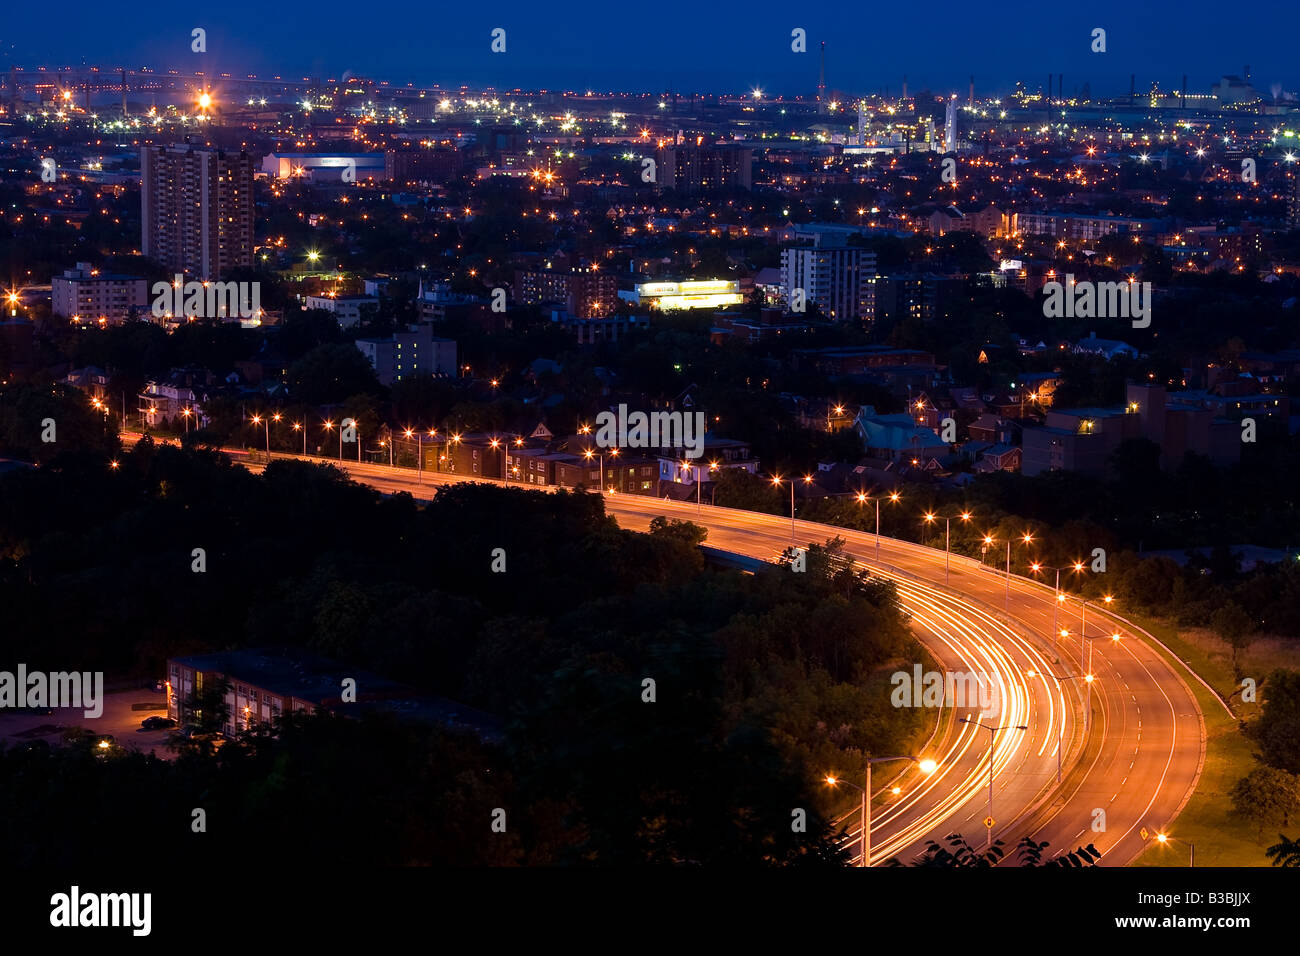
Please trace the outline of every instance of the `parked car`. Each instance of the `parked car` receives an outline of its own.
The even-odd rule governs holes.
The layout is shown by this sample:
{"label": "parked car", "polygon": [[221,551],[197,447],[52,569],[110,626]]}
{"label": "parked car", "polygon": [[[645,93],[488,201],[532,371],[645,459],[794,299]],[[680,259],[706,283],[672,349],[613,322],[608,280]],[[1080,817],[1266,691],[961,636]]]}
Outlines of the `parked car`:
{"label": "parked car", "polygon": [[141,722],[142,729],[149,730],[168,729],[176,726],[176,720],[169,717],[159,715],[155,715],[146,718]]}

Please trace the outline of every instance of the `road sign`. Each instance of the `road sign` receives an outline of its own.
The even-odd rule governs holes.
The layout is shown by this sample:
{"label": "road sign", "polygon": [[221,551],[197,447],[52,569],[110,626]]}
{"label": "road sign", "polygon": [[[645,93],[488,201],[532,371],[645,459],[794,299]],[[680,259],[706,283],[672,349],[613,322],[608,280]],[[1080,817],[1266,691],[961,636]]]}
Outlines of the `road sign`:
{"label": "road sign", "polygon": [[986,828],[992,829],[996,822],[993,817],[989,816],[984,819],[983,823]]}

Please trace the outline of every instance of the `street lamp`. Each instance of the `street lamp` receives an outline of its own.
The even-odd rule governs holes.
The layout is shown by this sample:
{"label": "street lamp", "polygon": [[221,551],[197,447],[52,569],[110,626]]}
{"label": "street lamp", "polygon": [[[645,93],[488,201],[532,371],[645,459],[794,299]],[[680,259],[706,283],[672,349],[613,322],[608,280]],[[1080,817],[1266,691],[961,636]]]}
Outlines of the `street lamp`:
{"label": "street lamp", "polygon": [[[1085,638],[1086,626],[1086,607],[1090,605],[1100,608],[1102,606],[1094,601],[1080,600],[1081,610],[1081,641]],[[1102,602],[1106,605],[1112,604],[1114,599],[1112,595],[1107,595],[1102,598]]]}
{"label": "street lamp", "polygon": [[[1089,706],[1085,708],[1085,733],[1088,727],[1088,719],[1090,708],[1090,687],[1095,678],[1091,673],[1080,676],[1076,675],[1062,677],[1046,670],[1040,672],[1031,668],[1025,675],[1030,678],[1037,676],[1049,676],[1056,680],[1058,684],[1072,680],[1083,680],[1089,687]],[[1057,785],[1061,784],[1064,713],[1058,725],[1057,772]]]}
{"label": "street lamp", "polygon": [[456,469],[456,463],[454,458],[450,453],[450,446],[452,443],[459,445],[462,441],[460,434],[456,433],[451,435],[448,441],[444,443],[445,449],[445,456],[449,464],[450,470],[454,473]]}
{"label": "street lamp", "polygon": [[[1087,708],[1085,715],[1085,730],[1090,719],[1091,701],[1090,686],[1093,680],[1091,670],[1092,645],[1090,642],[1101,639],[1102,635],[1087,636],[1081,634],[1081,644],[1087,645],[1086,663],[1084,659],[1084,653],[1081,646],[1081,665],[1086,673],[1085,679],[1089,685]],[[1121,634],[1115,632],[1108,636],[1112,642],[1117,644],[1122,638]],[[1062,631],[1062,637],[1068,637],[1068,632]]]}
{"label": "street lamp", "polygon": [[303,440],[303,457],[307,457],[307,433],[301,422],[294,422],[291,428],[295,431],[301,431]]}
{"label": "street lamp", "polygon": [[269,444],[269,427],[270,419],[255,414],[251,419],[252,424],[263,424],[265,429],[266,439],[266,451],[269,460],[270,453]]}
{"label": "street lamp", "polygon": [[[1004,607],[1009,608],[1009,591],[1011,575],[1011,554],[1012,538],[1005,540],[1006,548],[1005,589]],[[1021,542],[1028,545],[1034,540],[1031,533],[1027,532],[1019,537]],[[983,540],[986,545],[991,545],[996,539],[991,535],[986,534]]]}
{"label": "street lamp", "polygon": [[834,786],[842,783],[859,790],[862,795],[862,851],[860,867],[869,867],[871,863],[871,806],[870,801],[872,765],[876,763],[909,760],[917,764],[923,774],[930,775],[937,769],[937,764],[934,760],[921,758],[910,755],[870,758],[866,759],[865,780],[865,787],[860,787],[845,780],[830,775],[825,778],[827,785]]}
{"label": "street lamp", "polygon": [[963,521],[969,521],[973,515],[967,511],[951,516],[938,516],[931,512],[927,512],[922,518],[927,523],[932,523],[939,518],[945,519],[945,585],[947,585],[949,576],[950,546],[950,522],[953,517],[959,518]]}
{"label": "street lamp", "polygon": [[1014,729],[1024,731],[1028,729],[1026,725],[1008,725],[996,727],[982,725],[978,718],[972,721],[967,717],[961,717],[958,722],[967,723],[990,732],[989,765],[989,794],[988,817],[986,823],[986,848],[991,847],[993,823],[993,791],[994,735],[997,731]]}
{"label": "street lamp", "polygon": [[[620,447],[614,447],[610,449],[611,460],[616,459],[620,451]],[[614,491],[614,486],[611,486],[606,489],[604,486],[603,465],[603,456],[602,458],[601,466],[602,474],[602,490],[612,492]]]}
{"label": "street lamp", "polygon": [[[501,461],[502,478],[503,486],[506,482],[505,453],[502,448]],[[495,450],[503,447],[502,444],[498,438],[492,438],[489,443],[490,447]]]}
{"label": "street lamp", "polygon": [[603,493],[604,487],[603,453],[597,453],[588,448],[583,452],[584,456],[588,462],[594,457],[598,457],[600,466],[600,486]]}
{"label": "street lamp", "polygon": [[[869,496],[862,492],[857,495],[857,500],[860,505],[869,500],[875,502],[875,516],[876,520],[875,539],[875,558],[878,563],[880,559],[880,496]],[[900,499],[900,494],[896,491],[888,494],[888,499],[893,503],[897,503]]]}
{"label": "street lamp", "polygon": [[408,440],[414,436],[417,440],[417,483],[421,481],[422,458],[422,436],[407,426],[403,433],[404,437]]}
{"label": "street lamp", "polygon": [[[793,543],[795,536],[795,506],[794,493],[795,483],[794,479],[790,479],[791,523],[791,539]],[[779,487],[783,480],[779,475],[773,477],[772,482],[775,487]],[[812,476],[806,475],[803,479],[806,484],[811,484],[813,480]]]}
{"label": "street lamp", "polygon": [[1036,574],[1042,570],[1056,570],[1055,585],[1055,602],[1053,620],[1053,633],[1058,632],[1058,611],[1060,606],[1065,600],[1065,595],[1060,592],[1060,574],[1062,570],[1071,571],[1075,573],[1083,572],[1084,566],[1082,561],[1077,561],[1071,565],[1064,567],[1047,566],[1034,561],[1030,565],[1030,572]]}
{"label": "street lamp", "polygon": [[[522,478],[517,458],[513,465],[508,464],[510,458],[506,455],[507,466],[505,469],[506,480],[508,480],[510,473],[514,473],[518,482],[519,480],[522,484]],[[515,448],[524,448],[525,442],[521,435],[516,435],[512,443]]]}
{"label": "street lamp", "polygon": [[1195,850],[1194,843],[1171,837],[1164,833],[1158,833],[1156,836],[1156,841],[1163,845],[1170,843],[1185,843],[1189,848],[1189,868],[1194,868],[1194,852]]}
{"label": "street lamp", "polygon": [[[603,452],[599,453],[595,452],[589,447],[582,453],[589,463],[593,457],[599,458],[600,468],[600,481],[602,493],[606,491],[605,483],[603,457]],[[620,449],[616,447],[610,449],[611,458],[616,458]],[[584,426],[585,430],[590,431],[589,426]]]}
{"label": "street lamp", "polygon": [[[1103,606],[1094,601],[1088,601],[1076,598],[1079,602],[1081,607],[1081,649],[1080,654],[1081,666],[1084,662],[1084,657],[1086,641],[1095,639],[1086,635],[1086,607],[1090,605],[1099,608]],[[1057,604],[1062,607],[1068,599],[1068,595],[1062,594],[1058,598]],[[1113,596],[1107,595],[1101,599],[1107,605],[1113,603]],[[1121,639],[1121,634],[1114,632],[1109,636],[1116,642]],[[1062,629],[1059,635],[1064,638],[1068,636],[1068,630]]]}
{"label": "street lamp", "polygon": [[[327,432],[332,430],[335,427],[333,421],[327,420],[323,423],[323,427]],[[340,425],[339,440],[339,460],[342,461],[342,428]]]}

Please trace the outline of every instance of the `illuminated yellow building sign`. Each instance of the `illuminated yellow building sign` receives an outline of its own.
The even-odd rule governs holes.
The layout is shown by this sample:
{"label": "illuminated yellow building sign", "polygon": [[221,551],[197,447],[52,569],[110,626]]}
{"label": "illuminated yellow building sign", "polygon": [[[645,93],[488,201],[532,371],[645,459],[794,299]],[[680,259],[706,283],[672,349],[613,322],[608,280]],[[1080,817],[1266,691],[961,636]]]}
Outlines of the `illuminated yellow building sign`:
{"label": "illuminated yellow building sign", "polygon": [[663,281],[638,284],[635,289],[638,299],[663,310],[724,307],[743,304],[743,297],[739,290],[739,281],[720,280],[707,280]]}

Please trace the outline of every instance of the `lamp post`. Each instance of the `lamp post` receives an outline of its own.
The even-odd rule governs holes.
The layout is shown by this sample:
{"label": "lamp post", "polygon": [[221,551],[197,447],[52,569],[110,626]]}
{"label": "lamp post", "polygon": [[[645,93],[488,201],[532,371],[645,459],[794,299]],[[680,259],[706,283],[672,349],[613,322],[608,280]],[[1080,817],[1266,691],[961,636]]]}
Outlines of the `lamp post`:
{"label": "lamp post", "polygon": [[871,864],[871,805],[870,801],[872,765],[876,763],[909,760],[917,764],[922,773],[926,775],[932,774],[937,768],[937,764],[934,760],[921,758],[910,755],[868,758],[866,763],[864,787],[858,787],[850,782],[834,776],[825,777],[827,784],[834,786],[842,783],[859,790],[862,795],[862,852],[860,866],[868,868]]}
{"label": "lamp post", "polygon": [[[875,502],[875,559],[879,563],[880,555],[880,496],[869,496],[862,492],[858,492],[857,499],[860,505],[869,500]],[[892,492],[887,497],[893,503],[897,503],[900,499],[900,494],[897,492]]]}
{"label": "lamp post", "polygon": [[190,417],[193,413],[191,408],[187,407],[181,410],[181,414],[183,418],[185,434],[188,434],[188,425]]}
{"label": "lamp post", "polygon": [[[793,478],[790,481],[791,522],[790,522],[792,543],[795,537],[795,507],[794,492],[795,482]],[[775,487],[779,487],[783,480],[779,475],[773,477],[772,482]],[[812,476],[807,475],[803,479],[807,485],[812,483]]]}
{"label": "lamp post", "polygon": [[588,448],[583,453],[588,462],[594,457],[598,457],[600,465],[600,485],[603,494],[604,488],[603,457],[603,453],[597,453]]}
{"label": "lamp post", "polygon": [[292,429],[295,431],[301,431],[303,440],[303,458],[307,457],[307,437],[306,430],[301,423],[295,421],[292,425]]}
{"label": "lamp post", "polygon": [[1171,837],[1164,833],[1158,833],[1156,836],[1156,841],[1163,845],[1170,843],[1185,843],[1189,848],[1189,868],[1194,868],[1194,854],[1195,848],[1194,843]]}
{"label": "lamp post", "polygon": [[[1100,609],[1102,605],[1094,601],[1088,601],[1075,598],[1079,601],[1081,608],[1081,628],[1080,637],[1081,643],[1080,660],[1083,665],[1086,641],[1094,639],[1086,634],[1086,607],[1090,605]],[[1062,607],[1068,599],[1068,595],[1060,594],[1057,600],[1057,605]],[[1102,600],[1107,605],[1113,603],[1114,598],[1110,595],[1105,595]],[[1063,638],[1068,636],[1068,630],[1062,629],[1059,634]],[[1117,633],[1112,633],[1111,638],[1117,642],[1121,636]]]}
{"label": "lamp post", "polygon": [[252,424],[264,424],[266,435],[266,452],[269,460],[270,451],[269,448],[269,418],[265,419],[260,416],[255,414],[250,420]]}
{"label": "lamp post", "polygon": [[[322,426],[327,432],[331,431],[334,427],[333,422],[327,419]],[[342,461],[342,430],[340,427],[339,456],[339,460]]]}
{"label": "lamp post", "polygon": [[[1086,663],[1084,660],[1083,653],[1081,648],[1081,663],[1086,675],[1084,679],[1089,685],[1088,690],[1087,707],[1085,713],[1085,731],[1088,727],[1090,722],[1091,700],[1091,684],[1093,680],[1091,664],[1092,646],[1090,642],[1100,639],[1100,635],[1095,636],[1087,636],[1082,638],[1082,643],[1086,644],[1087,648]],[[1117,644],[1122,638],[1121,634],[1115,632],[1108,636],[1112,642]],[[1068,632],[1063,632],[1063,636],[1068,636]]]}
{"label": "lamp post", "polygon": [[[1083,642],[1086,638],[1086,607],[1090,605],[1100,608],[1102,606],[1092,601],[1081,600],[1081,653],[1082,655]],[[1107,605],[1113,603],[1113,596],[1107,595],[1101,599]]]}
{"label": "lamp post", "polygon": [[417,439],[417,484],[419,481],[420,467],[420,462],[422,455],[422,436],[407,426],[403,432],[404,437],[408,440],[414,437]]}
{"label": "lamp post", "polygon": [[986,826],[986,848],[991,846],[992,839],[993,803],[993,781],[994,777],[993,770],[994,754],[993,749],[994,735],[997,731],[1014,729],[1024,731],[1028,729],[1026,725],[1008,725],[996,727],[982,725],[979,719],[972,720],[967,717],[961,717],[958,722],[967,723],[990,732],[989,765],[989,789],[988,822]]}
{"label": "lamp post", "polygon": [[495,450],[501,449],[501,463],[502,479],[503,485],[506,484],[505,452],[500,440],[496,438],[492,438],[489,443],[490,447]]}
{"label": "lamp post", "polygon": [[[1089,687],[1089,705],[1090,703],[1090,686],[1095,678],[1090,672],[1081,676],[1076,675],[1063,677],[1046,670],[1041,672],[1031,669],[1026,672],[1026,676],[1030,678],[1041,675],[1052,677],[1060,684],[1066,681],[1082,679]],[[1058,726],[1057,771],[1057,784],[1061,784],[1064,714]],[[1087,731],[1090,706],[1085,709],[1085,732]]]}
{"label": "lamp post", "polygon": [[459,445],[462,437],[458,434],[453,434],[445,444],[446,454],[445,456],[453,473],[455,472],[455,460],[450,454],[450,445],[455,444]]}
{"label": "lamp post", "polygon": [[963,521],[969,521],[972,517],[970,512],[966,511],[953,516],[938,516],[931,512],[924,513],[923,520],[927,523],[931,523],[941,517],[945,522],[945,585],[947,585],[949,578],[950,550],[950,522],[953,517],[959,518]]}
{"label": "lamp post", "polygon": [[[690,460],[685,460],[680,463],[680,468],[687,473],[693,473],[693,479],[697,493],[697,516],[700,512],[702,507],[701,494],[702,476],[700,466],[693,464]],[[708,470],[710,474],[720,466],[716,461],[708,464]]]}
{"label": "lamp post", "polygon": [[[504,469],[505,473],[505,478],[508,482],[509,473],[512,471],[514,472],[518,481],[522,482],[522,477],[517,463],[512,466],[507,465],[510,457],[506,456],[507,467]],[[516,448],[522,448],[524,444],[524,440],[521,435],[516,435],[513,444]]]}
{"label": "lamp post", "polygon": [[[600,479],[602,494],[606,491],[604,472],[603,453],[592,452],[591,448],[587,448],[583,453],[585,458],[589,461],[594,457],[598,457],[600,464]],[[616,458],[620,450],[617,446],[610,449],[611,458]]]}
{"label": "lamp post", "polygon": [[[417,466],[417,482],[422,481],[422,463],[423,459],[422,450],[422,440],[423,436],[421,434],[420,439],[420,443],[419,460]],[[431,439],[436,438],[436,428],[429,428],[429,436]]]}
{"label": "lamp post", "polygon": [[[1012,538],[1005,540],[1006,548],[1005,585],[1004,607],[1009,609],[1009,590],[1011,575],[1011,552]],[[1033,542],[1032,533],[1027,532],[1020,536],[1020,540],[1027,545]],[[997,540],[991,535],[986,534],[983,540],[986,546],[992,544]]]}
{"label": "lamp post", "polygon": [[1077,560],[1074,564],[1064,567],[1057,567],[1047,566],[1037,562],[1030,562],[1030,572],[1036,574],[1042,570],[1052,570],[1056,571],[1055,582],[1055,601],[1053,619],[1053,633],[1058,632],[1058,613],[1060,605],[1066,600],[1060,589],[1060,574],[1063,569],[1077,573],[1082,572],[1084,567],[1083,562]]}

